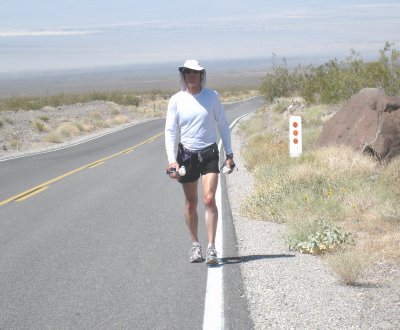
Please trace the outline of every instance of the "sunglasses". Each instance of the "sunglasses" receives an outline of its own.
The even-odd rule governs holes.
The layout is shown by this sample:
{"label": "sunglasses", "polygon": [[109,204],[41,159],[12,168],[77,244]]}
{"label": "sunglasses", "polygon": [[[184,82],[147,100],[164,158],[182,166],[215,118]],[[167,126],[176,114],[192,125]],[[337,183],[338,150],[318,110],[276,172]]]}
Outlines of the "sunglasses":
{"label": "sunglasses", "polygon": [[201,72],[202,71],[198,71],[190,69],[185,69],[181,72],[184,74],[188,74],[186,75],[193,74],[200,74]]}

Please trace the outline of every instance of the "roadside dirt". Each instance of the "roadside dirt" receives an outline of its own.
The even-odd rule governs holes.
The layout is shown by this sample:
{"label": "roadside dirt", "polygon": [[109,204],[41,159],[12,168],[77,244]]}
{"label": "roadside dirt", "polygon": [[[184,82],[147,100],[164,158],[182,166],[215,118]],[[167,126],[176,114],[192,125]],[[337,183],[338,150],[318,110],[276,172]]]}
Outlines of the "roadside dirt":
{"label": "roadside dirt", "polygon": [[131,106],[122,106],[112,102],[96,101],[87,103],[56,107],[46,107],[40,110],[4,111],[0,112],[0,159],[3,159],[40,151],[58,148],[68,144],[90,138],[95,135],[102,133],[156,116],[162,116],[166,108],[166,104],[144,104],[139,108]]}

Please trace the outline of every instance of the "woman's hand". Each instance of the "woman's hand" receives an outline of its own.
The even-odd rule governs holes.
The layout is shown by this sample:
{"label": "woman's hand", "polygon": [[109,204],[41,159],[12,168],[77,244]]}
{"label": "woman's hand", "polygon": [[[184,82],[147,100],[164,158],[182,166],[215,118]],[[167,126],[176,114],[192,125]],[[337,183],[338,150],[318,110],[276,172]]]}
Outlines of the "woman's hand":
{"label": "woman's hand", "polygon": [[234,157],[231,157],[227,158],[225,162],[226,166],[230,169],[228,173],[226,174],[231,174],[233,172],[235,165],[233,158]]}
{"label": "woman's hand", "polygon": [[179,169],[179,164],[176,162],[172,163],[170,163],[167,169],[167,174],[168,174],[170,178],[174,179],[178,179],[179,177],[179,173],[178,175]]}

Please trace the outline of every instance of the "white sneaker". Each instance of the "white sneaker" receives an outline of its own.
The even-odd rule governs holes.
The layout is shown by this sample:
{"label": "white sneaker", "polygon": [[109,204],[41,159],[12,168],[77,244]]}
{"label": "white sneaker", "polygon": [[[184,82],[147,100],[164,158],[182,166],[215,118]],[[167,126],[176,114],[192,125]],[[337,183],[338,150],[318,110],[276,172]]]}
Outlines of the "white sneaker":
{"label": "white sneaker", "polygon": [[189,252],[189,261],[192,263],[196,263],[201,262],[203,261],[202,252],[201,246],[198,244],[194,244]]}
{"label": "white sneaker", "polygon": [[218,264],[217,253],[217,251],[215,250],[216,249],[211,247],[207,249],[206,258],[206,264],[209,265]]}

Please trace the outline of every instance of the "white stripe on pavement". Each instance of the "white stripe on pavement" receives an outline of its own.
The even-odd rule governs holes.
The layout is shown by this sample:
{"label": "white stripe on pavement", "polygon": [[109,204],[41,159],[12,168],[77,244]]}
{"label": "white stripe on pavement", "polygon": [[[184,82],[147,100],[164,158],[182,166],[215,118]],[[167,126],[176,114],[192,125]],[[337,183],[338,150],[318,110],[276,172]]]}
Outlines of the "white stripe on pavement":
{"label": "white stripe on pavement", "polygon": [[[223,275],[222,271],[223,267],[221,265],[208,268],[207,282],[204,313],[203,326],[203,330],[217,330],[224,329],[224,306],[223,283]],[[223,258],[223,237],[222,198],[220,180],[219,181],[216,194],[216,203],[218,208],[219,214],[216,237],[216,249],[220,258]],[[232,129],[240,119],[248,115],[247,114],[238,118],[230,125],[230,129]],[[219,141],[219,150],[221,150],[222,141]]]}
{"label": "white stripe on pavement", "polygon": [[[204,316],[203,323],[203,330],[224,329],[224,316],[223,287],[223,281],[222,266],[210,266],[208,269]],[[219,213],[219,220],[217,225],[216,244],[216,249],[220,259],[223,255],[223,237],[222,233],[223,227],[221,201],[221,191],[220,184],[218,184],[216,195],[216,201]]]}

